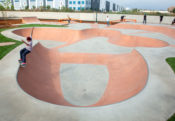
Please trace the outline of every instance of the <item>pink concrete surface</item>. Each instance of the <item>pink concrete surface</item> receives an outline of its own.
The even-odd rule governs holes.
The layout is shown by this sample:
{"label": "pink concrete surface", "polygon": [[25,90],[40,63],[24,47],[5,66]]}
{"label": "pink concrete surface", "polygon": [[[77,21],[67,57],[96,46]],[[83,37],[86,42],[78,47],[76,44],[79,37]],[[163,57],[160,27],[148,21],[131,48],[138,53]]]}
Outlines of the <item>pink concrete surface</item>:
{"label": "pink concrete surface", "polygon": [[0,46],[4,46],[11,45],[15,44],[15,42],[2,42],[4,43],[0,43]]}
{"label": "pink concrete surface", "polygon": [[168,47],[175,47],[175,45],[171,45]]}
{"label": "pink concrete surface", "polygon": [[26,92],[36,98],[50,103],[67,106],[75,106],[68,103],[64,98],[60,84],[60,80],[59,69],[61,63],[90,64],[99,65],[107,65],[110,77],[109,78],[107,87],[105,92],[101,99],[97,103],[93,105],[89,105],[88,107],[99,106],[107,105],[116,103],[123,100],[127,99],[135,95],[141,91],[144,87],[147,81],[148,75],[148,70],[147,65],[145,61],[141,55],[134,49],[131,53],[115,55],[108,54],[74,53],[60,53],[51,48],[51,50],[47,49],[38,43],[33,49],[32,53],[28,55],[27,60],[27,66],[24,68],[20,68],[17,76],[18,82],[21,88]]}
{"label": "pink concrete surface", "polygon": [[[110,43],[122,46],[131,47],[164,47],[169,45],[167,42],[160,40],[146,37],[132,36],[127,35],[123,34],[118,31],[102,29],[95,29],[77,30],[61,29],[57,28],[34,28],[33,33],[33,39],[40,40],[51,40],[65,42],[67,43],[59,47],[58,48],[70,45],[79,41],[82,40],[100,36],[109,38],[109,40],[108,40]],[[26,37],[30,35],[31,31],[32,31],[31,28],[24,28],[26,29],[21,29],[13,31],[13,33],[17,34],[17,35]]]}
{"label": "pink concrete surface", "polygon": [[126,29],[131,29],[144,30],[152,32],[156,32],[164,34],[175,39],[175,35],[174,32],[175,34],[175,29],[167,28],[169,27],[158,26],[144,25],[129,24],[118,24],[110,26],[110,28]]}

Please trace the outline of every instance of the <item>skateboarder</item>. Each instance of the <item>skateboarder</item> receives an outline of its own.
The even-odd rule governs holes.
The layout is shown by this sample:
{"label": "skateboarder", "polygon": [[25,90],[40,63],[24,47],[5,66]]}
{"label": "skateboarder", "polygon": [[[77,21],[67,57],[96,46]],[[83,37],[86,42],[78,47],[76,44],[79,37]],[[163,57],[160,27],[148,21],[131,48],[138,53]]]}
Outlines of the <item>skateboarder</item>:
{"label": "skateboarder", "polygon": [[68,16],[67,15],[68,19],[68,24],[70,24],[71,18]]}
{"label": "skateboarder", "polygon": [[163,15],[161,15],[160,18],[160,25],[163,20]]}
{"label": "skateboarder", "polygon": [[143,24],[146,24],[147,19],[147,15],[145,14],[144,13]]}
{"label": "skateboarder", "polygon": [[106,18],[107,24],[108,27],[110,24],[108,15]]}
{"label": "skateboarder", "polygon": [[27,46],[21,50],[20,53],[20,57],[19,62],[22,67],[25,67],[26,65],[26,55],[30,53],[32,50],[32,38],[31,37],[27,37],[26,39],[27,41],[26,43],[23,39],[22,42]]}
{"label": "skateboarder", "polygon": [[175,17],[173,21],[172,22],[172,26],[175,22]]}
{"label": "skateboarder", "polygon": [[121,20],[119,21],[123,22],[124,21],[124,17],[126,16],[121,16]]}

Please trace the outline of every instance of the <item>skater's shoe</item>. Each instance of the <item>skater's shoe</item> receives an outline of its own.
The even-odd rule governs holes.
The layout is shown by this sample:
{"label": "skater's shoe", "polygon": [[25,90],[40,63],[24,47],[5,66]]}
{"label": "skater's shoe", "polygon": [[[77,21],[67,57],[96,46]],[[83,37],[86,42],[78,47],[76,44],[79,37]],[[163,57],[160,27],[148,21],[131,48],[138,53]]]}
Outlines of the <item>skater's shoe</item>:
{"label": "skater's shoe", "polygon": [[26,63],[22,63],[21,66],[21,67],[25,67],[26,65]]}
{"label": "skater's shoe", "polygon": [[17,61],[21,64],[22,63],[23,63],[21,59]]}

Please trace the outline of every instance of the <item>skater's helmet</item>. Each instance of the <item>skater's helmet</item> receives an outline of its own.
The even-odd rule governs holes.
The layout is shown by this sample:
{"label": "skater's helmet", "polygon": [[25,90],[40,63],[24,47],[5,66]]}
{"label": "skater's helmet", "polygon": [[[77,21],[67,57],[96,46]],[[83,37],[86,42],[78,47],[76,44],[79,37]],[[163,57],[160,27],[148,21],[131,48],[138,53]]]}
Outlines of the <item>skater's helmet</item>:
{"label": "skater's helmet", "polygon": [[30,37],[25,38],[30,41],[33,39]]}

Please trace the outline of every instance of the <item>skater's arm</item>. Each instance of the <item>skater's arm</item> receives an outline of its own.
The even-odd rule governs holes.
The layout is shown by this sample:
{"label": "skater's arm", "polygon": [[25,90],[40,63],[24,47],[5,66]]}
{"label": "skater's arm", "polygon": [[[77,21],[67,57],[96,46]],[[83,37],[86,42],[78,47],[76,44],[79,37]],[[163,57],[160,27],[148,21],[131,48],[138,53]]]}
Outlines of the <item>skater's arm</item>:
{"label": "skater's arm", "polygon": [[31,46],[23,40],[21,41],[28,46]]}

